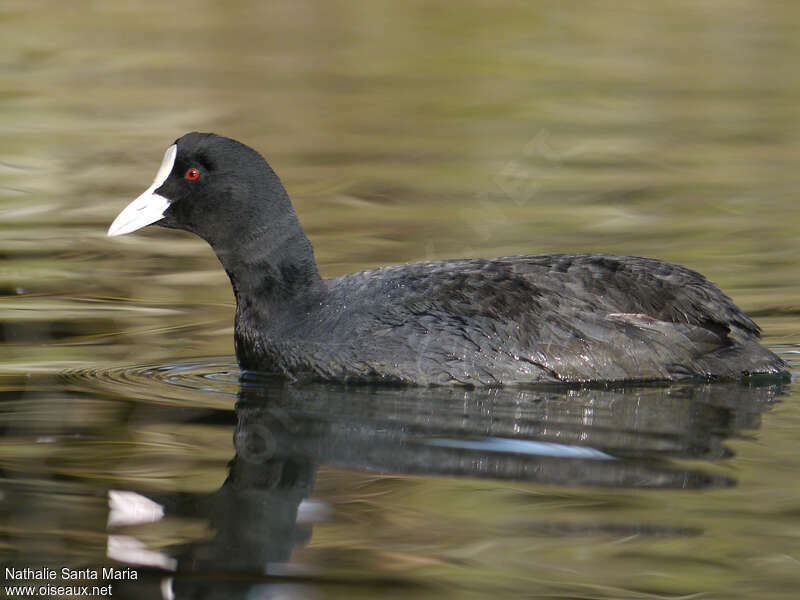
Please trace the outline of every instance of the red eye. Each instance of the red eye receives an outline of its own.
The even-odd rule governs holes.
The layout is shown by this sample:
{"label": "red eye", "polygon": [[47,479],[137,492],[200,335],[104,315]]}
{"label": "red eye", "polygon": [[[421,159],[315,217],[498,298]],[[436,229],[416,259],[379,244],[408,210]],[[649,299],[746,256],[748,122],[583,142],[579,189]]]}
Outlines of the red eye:
{"label": "red eye", "polygon": [[196,180],[199,176],[199,171],[195,168],[191,168],[187,170],[185,174],[185,178],[189,180]]}

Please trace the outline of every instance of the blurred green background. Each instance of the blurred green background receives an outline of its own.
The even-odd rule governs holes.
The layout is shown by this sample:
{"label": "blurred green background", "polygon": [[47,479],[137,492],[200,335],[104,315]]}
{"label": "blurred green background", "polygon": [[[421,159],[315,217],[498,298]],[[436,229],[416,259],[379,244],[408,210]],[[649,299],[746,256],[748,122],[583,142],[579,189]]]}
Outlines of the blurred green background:
{"label": "blurred green background", "polygon": [[[326,277],[373,266],[423,259],[576,251],[652,256],[687,265],[707,275],[763,326],[768,345],[788,348],[800,339],[798,257],[800,224],[798,150],[800,138],[800,3],[744,0],[608,1],[293,1],[159,2],[2,0],[0,14],[0,359],[5,391],[20,392],[31,374],[95,373],[109,393],[191,402],[191,394],[163,391],[162,381],[133,391],[113,388],[120,369],[220,355],[231,363],[233,300],[226,277],[206,244],[188,234],[151,228],[119,239],[104,233],[116,214],[150,184],[166,147],[188,130],[211,131],[241,140],[262,152],[286,185]],[[796,457],[798,412],[790,399],[767,415],[759,437],[734,443],[740,456],[732,466],[747,484],[724,496],[655,496],[623,507],[633,519],[679,505],[697,526],[711,510],[720,537],[667,541],[644,561],[622,552],[609,569],[602,548],[556,540],[544,571],[583,582],[567,597],[651,597],[638,588],[641,573],[662,573],[660,592],[746,598],[790,597],[798,579]],[[385,537],[400,545],[375,560],[435,578],[441,585],[519,593],[532,557],[502,567],[492,532],[495,502],[514,512],[511,490],[482,493],[476,483],[431,478],[397,483],[368,477],[351,493],[352,477],[323,471],[317,493],[364,503],[370,514],[389,515],[378,525],[355,514],[352,528],[318,530],[318,542],[369,554]],[[102,401],[64,400],[57,385],[24,414],[35,423],[82,421],[110,427],[122,417]],[[228,429],[210,436],[222,457],[181,476],[210,489],[223,478]],[[591,510],[595,491],[575,489],[547,505],[554,511]],[[39,452],[25,437],[8,438],[0,448],[0,467]],[[189,453],[208,450],[208,431],[188,432]],[[527,540],[521,538],[503,550],[525,558]],[[476,563],[468,578],[448,561]],[[375,487],[385,499],[365,501],[359,494]],[[166,444],[163,438],[144,435],[139,444]],[[464,533],[466,523],[482,523],[473,537]],[[103,466],[89,454],[87,473]],[[230,408],[229,397],[210,401]]]}
{"label": "blurred green background", "polygon": [[[592,251],[654,256],[685,264],[706,274],[761,320],[772,343],[796,338],[797,324],[777,317],[795,309],[798,208],[793,199],[797,185],[799,10],[794,3],[712,2],[378,2],[13,2],[0,6],[0,94],[3,284],[12,302],[91,320],[92,335],[114,326],[149,329],[163,317],[152,310],[181,310],[166,321],[184,326],[202,315],[201,337],[179,351],[203,355],[233,351],[227,333],[209,340],[207,320],[224,329],[232,299],[223,273],[203,243],[186,235],[154,230],[117,240],[104,239],[105,228],[120,209],[150,183],[165,147],[187,130],[212,131],[242,140],[263,152],[287,185],[326,276],[375,265],[422,259],[565,251]],[[148,332],[124,353],[116,338],[107,355],[130,360],[167,357],[152,347],[172,344]],[[104,303],[109,296],[127,298],[137,313]],[[25,360],[42,360],[42,348]]]}

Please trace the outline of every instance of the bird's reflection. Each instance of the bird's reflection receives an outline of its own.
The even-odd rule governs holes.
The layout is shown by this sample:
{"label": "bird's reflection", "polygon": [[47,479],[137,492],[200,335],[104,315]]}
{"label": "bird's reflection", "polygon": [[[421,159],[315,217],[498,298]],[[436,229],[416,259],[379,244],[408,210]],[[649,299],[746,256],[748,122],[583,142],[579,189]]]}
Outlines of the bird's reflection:
{"label": "bird's reflection", "polygon": [[[239,597],[244,590],[277,582],[315,580],[317,574],[289,562],[294,548],[310,539],[312,522],[326,518],[326,505],[310,500],[318,468],[327,465],[396,474],[465,477],[578,486],[691,489],[731,486],[736,481],[697,466],[697,460],[712,460],[729,455],[723,442],[741,430],[759,428],[761,414],[782,392],[782,384],[753,385],[721,384],[525,390],[350,387],[329,385],[297,386],[245,376],[242,380],[236,408],[235,451],[226,480],[219,490],[207,496],[181,495],[157,499],[167,514],[206,519],[214,533],[211,539],[182,547],[172,554],[177,577],[169,582],[172,597]],[[226,577],[209,579],[207,573],[227,573]],[[677,459],[694,459],[689,467]],[[194,579],[191,574],[205,574],[202,580]],[[124,553],[113,558],[126,561]]]}

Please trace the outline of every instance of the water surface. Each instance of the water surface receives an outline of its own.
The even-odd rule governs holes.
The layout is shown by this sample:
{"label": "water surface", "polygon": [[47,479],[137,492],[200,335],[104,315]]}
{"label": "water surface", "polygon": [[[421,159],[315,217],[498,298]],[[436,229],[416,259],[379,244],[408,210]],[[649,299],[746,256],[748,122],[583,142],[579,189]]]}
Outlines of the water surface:
{"label": "water surface", "polygon": [[280,597],[794,598],[800,577],[799,409],[794,384],[767,383],[519,390],[420,390],[287,385],[273,380],[240,380],[232,345],[233,294],[210,248],[188,234],[151,228],[123,238],[107,239],[104,231],[118,211],[150,184],[166,145],[188,130],[209,130],[240,139],[263,152],[288,188],[325,276],[410,260],[568,251],[606,252],[661,257],[704,272],[761,324],[765,342],[798,369],[800,212],[797,201],[799,8],[790,3],[673,2],[659,7],[632,2],[446,2],[124,3],[5,2],[0,9],[0,396],[0,563],[16,567],[133,568],[139,579],[113,582],[116,597]]}

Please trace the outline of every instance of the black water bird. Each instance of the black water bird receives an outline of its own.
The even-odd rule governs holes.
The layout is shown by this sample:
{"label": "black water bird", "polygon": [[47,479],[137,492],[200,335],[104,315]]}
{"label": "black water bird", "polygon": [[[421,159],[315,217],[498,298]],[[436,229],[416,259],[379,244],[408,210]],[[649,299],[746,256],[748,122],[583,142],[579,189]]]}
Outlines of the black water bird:
{"label": "black water bird", "polygon": [[210,133],[187,133],[168,148],[153,184],[118,215],[107,234],[121,235],[151,224],[190,231],[209,242],[231,280],[236,300],[235,343],[237,357],[242,369],[275,372],[291,379],[431,385],[440,384],[499,385],[531,383],[670,380],[689,378],[735,379],[757,374],[782,375],[787,365],[759,343],[760,328],[705,277],[685,267],[649,258],[595,254],[555,254],[420,262],[383,267],[323,280],[317,269],[311,245],[302,229],[283,184],[258,152],[236,141]]}

